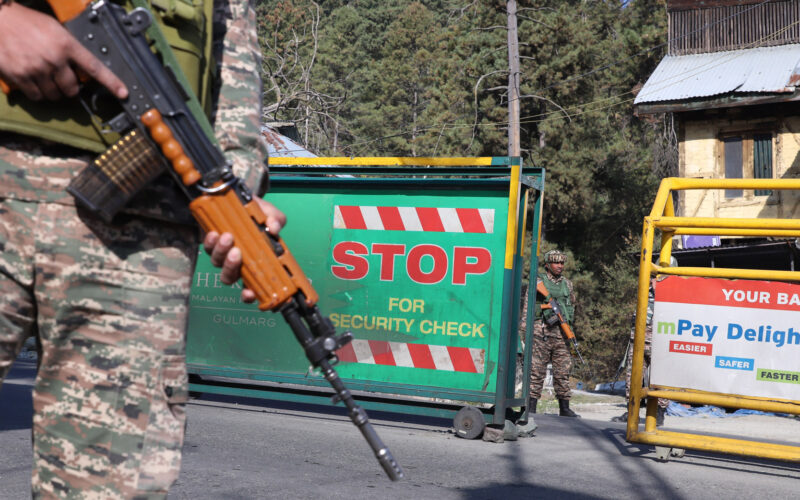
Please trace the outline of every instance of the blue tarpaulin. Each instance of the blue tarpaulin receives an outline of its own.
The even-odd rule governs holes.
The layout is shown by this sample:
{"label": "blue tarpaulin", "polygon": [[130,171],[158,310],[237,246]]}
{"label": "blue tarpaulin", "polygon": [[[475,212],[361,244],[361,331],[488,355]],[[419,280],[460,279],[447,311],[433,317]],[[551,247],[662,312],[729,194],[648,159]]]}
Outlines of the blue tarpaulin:
{"label": "blue tarpaulin", "polygon": [[670,416],[685,417],[694,417],[698,416],[709,417],[727,417],[749,415],[766,415],[790,417],[795,417],[793,415],[778,413],[772,413],[748,409],[739,409],[733,412],[729,413],[723,408],[714,406],[708,406],[692,407],[671,401],[666,411],[666,415]]}

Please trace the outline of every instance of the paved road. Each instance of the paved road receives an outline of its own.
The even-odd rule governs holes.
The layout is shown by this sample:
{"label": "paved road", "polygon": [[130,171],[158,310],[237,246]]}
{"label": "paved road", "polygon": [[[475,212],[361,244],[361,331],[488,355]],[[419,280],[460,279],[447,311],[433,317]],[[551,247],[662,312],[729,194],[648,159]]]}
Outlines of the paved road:
{"label": "paved road", "polygon": [[[497,444],[459,439],[452,434],[449,421],[371,412],[370,417],[377,431],[406,471],[407,479],[399,483],[389,483],[360,435],[340,409],[268,401],[211,397],[191,402],[182,473],[169,498],[174,499],[336,499],[389,498],[421,500],[535,498],[552,499],[702,499],[707,498],[750,499],[759,494],[773,499],[798,499],[800,468],[797,464],[688,452],[684,458],[660,463],[652,448],[624,442],[624,425],[585,418],[577,420],[548,415],[538,416],[536,437]],[[27,497],[30,462],[29,438],[31,365],[17,366],[0,394],[0,450],[0,498],[18,499]]]}

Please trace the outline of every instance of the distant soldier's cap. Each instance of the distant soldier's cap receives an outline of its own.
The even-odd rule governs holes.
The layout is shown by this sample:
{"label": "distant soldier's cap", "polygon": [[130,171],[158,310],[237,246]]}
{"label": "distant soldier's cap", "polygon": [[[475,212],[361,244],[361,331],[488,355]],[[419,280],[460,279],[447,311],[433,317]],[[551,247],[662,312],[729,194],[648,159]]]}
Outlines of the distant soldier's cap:
{"label": "distant soldier's cap", "polygon": [[544,263],[565,263],[567,259],[567,255],[558,250],[551,250],[546,252],[544,256]]}
{"label": "distant soldier's cap", "polygon": [[[670,256],[670,261],[668,267],[676,267],[680,264],[678,264],[678,260],[673,256]],[[661,260],[657,257],[656,257],[653,262],[655,264],[659,264]]]}

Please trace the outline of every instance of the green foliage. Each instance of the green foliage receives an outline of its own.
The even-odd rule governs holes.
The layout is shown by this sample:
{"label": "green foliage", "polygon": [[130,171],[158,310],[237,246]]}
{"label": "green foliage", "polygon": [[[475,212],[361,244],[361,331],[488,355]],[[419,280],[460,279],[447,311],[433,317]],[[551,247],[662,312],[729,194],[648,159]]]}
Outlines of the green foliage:
{"label": "green foliage", "polygon": [[614,260],[607,263],[601,263],[590,272],[579,273],[573,277],[576,290],[580,290],[579,303],[580,313],[576,315],[575,330],[581,340],[583,350],[587,353],[584,357],[589,365],[589,370],[578,369],[577,373],[583,378],[598,381],[608,381],[616,374],[618,366],[625,354],[637,298],[638,270],[638,262],[633,256],[638,253],[639,240],[629,240],[628,253],[620,253]]}
{"label": "green foliage", "polygon": [[[542,232],[545,248],[558,247],[572,256],[566,271],[575,282],[580,299],[575,326],[595,375],[612,376],[626,346],[636,287],[636,261],[629,256],[638,251],[632,237],[640,232],[643,215],[649,211],[660,177],[674,162],[674,144],[663,135],[664,124],[657,120],[648,122],[633,116],[633,96],[665,53],[666,21],[665,0],[518,0],[518,31],[521,77],[521,132],[524,160],[546,169]],[[262,0],[258,2],[259,33],[265,52],[265,102],[271,119],[296,121],[308,148],[321,155],[506,156],[508,138],[508,68],[506,0],[326,0]]]}

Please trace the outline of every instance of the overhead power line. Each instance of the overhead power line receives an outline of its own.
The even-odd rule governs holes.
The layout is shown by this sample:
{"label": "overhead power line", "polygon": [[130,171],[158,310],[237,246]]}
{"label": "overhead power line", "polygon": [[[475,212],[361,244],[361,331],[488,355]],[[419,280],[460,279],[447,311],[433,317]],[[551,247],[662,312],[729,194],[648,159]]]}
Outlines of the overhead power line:
{"label": "overhead power line", "polygon": [[[564,118],[565,114],[571,118],[590,112],[608,109],[634,101],[632,97],[596,107],[594,105],[606,103],[633,93],[633,89],[616,95],[602,98],[560,109],[532,115],[528,115],[520,118],[520,124],[535,124],[550,119],[555,115]],[[343,148],[352,152],[353,148],[357,148],[394,138],[406,136],[413,133],[419,134],[431,131],[440,131],[479,127],[484,128],[504,128],[508,126],[508,121],[491,121],[479,123],[440,123],[425,127],[420,127],[366,140],[354,142]],[[559,81],[535,91],[539,92],[551,89],[605,70],[644,54],[663,47],[671,42],[667,41],[631,55],[597,67],[583,73]],[[670,78],[667,83],[658,89],[668,88],[708,69],[725,63],[742,55],[733,53],[731,58],[720,61],[713,61],[705,65],[695,68],[689,73],[677,74]],[[724,18],[706,24],[693,31],[683,35],[677,39],[684,38],[705,30],[712,26],[741,15],[769,2],[770,0],[763,1]],[[764,36],[751,44],[747,48],[758,47],[762,43],[800,23],[797,21]],[[300,152],[305,150],[282,150],[282,153]],[[472,115],[465,113],[461,118]]]}

